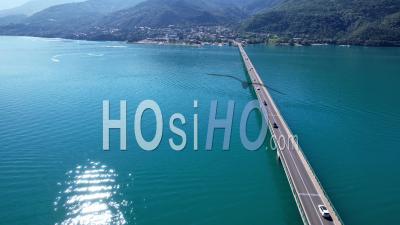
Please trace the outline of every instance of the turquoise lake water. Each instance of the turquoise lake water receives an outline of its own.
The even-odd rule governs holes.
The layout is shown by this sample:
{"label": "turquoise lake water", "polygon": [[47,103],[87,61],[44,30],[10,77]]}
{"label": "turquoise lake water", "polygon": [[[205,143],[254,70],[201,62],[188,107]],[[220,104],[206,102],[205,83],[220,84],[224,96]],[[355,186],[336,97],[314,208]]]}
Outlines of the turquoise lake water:
{"label": "turquoise lake water", "polygon": [[[0,224],[88,224],[92,223],[105,224],[254,224],[293,225],[302,223],[283,170],[273,151],[263,149],[254,152],[246,151],[240,143],[239,126],[241,110],[255,96],[235,79],[206,75],[212,73],[232,75],[245,81],[246,76],[238,50],[232,47],[214,47],[200,48],[169,46],[132,45],[116,42],[94,42],[18,37],[0,37]],[[400,49],[392,48],[333,47],[327,46],[305,48],[249,46],[247,50],[264,81],[277,92],[271,92],[293,132],[298,135],[301,146],[338,211],[346,224],[397,224],[396,214],[400,209],[399,177],[400,110],[398,85],[400,81]],[[152,152],[142,151],[135,140],[133,127],[135,110],[139,103],[147,99],[155,100],[160,106],[164,119],[164,136],[159,148]],[[211,100],[219,100],[219,116],[224,117],[228,99],[236,102],[230,151],[222,151],[223,132],[216,131],[213,151],[205,151],[205,140]],[[111,151],[102,151],[102,100],[110,100],[112,118],[119,119],[119,100],[128,100],[128,151],[119,152],[119,132],[111,132]],[[182,113],[188,121],[183,127],[188,137],[187,147],[181,152],[172,151],[167,138],[175,137],[168,128],[169,117],[176,112]],[[155,129],[154,116],[146,113],[143,119],[144,137],[151,137]],[[193,116],[196,112],[199,116],[199,151],[193,151]],[[251,114],[248,131],[250,137],[256,137],[260,128],[258,116]],[[198,100],[199,108],[193,109],[193,100]]]}

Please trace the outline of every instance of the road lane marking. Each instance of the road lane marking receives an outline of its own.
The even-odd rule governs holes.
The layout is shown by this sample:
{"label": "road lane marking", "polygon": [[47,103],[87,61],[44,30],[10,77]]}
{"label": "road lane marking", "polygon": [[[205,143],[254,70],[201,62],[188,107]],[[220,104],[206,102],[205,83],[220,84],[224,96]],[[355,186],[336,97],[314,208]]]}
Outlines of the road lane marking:
{"label": "road lane marking", "polygon": [[[268,115],[269,118],[272,115],[273,121],[277,122],[276,118],[278,118],[279,123],[284,127],[283,131],[285,131],[284,134],[287,135],[291,133],[286,126],[287,126],[280,114],[278,114],[279,111],[273,103],[273,101],[269,95],[266,87],[263,87],[263,91],[255,91],[257,96],[261,100],[267,100],[270,104],[266,107],[262,107],[265,108],[269,111],[268,109],[272,103],[271,111],[275,111],[275,114],[269,114]],[[289,153],[293,163],[294,163],[295,168],[300,176],[300,178],[305,188],[308,193],[299,193],[303,196],[308,196],[310,199],[315,211],[317,212],[317,216],[322,224],[324,224],[320,217],[317,209],[314,202],[311,197],[312,196],[321,197],[317,194],[310,194],[306,184],[302,176],[295,160],[291,152],[291,148],[288,146]],[[245,63],[250,75],[254,80],[260,81],[257,83],[264,84],[259,77],[258,73],[256,72],[252,63],[249,59],[247,53],[243,50],[242,54],[246,57]],[[310,177],[311,184],[310,185],[317,190],[317,189],[314,185],[313,181]],[[283,136],[282,128],[277,131]],[[290,177],[293,177],[289,168],[288,166],[288,170]],[[306,212],[305,214],[310,223],[311,221],[308,217]],[[302,163],[301,157],[298,155],[300,162]],[[307,168],[304,168],[307,175],[308,175]],[[286,160],[284,154],[283,155],[284,162]],[[296,151],[296,147],[292,149]],[[293,183],[295,188],[297,185]],[[274,129],[272,132],[275,133]],[[300,197],[299,200],[302,202]],[[319,199],[323,202],[321,198]]]}
{"label": "road lane marking", "polygon": [[319,194],[315,194],[311,193],[310,194],[304,193],[299,193],[300,196],[307,196],[320,197],[320,195]]}
{"label": "road lane marking", "polygon": [[[296,163],[292,154],[292,152],[289,148],[288,150],[289,154],[291,157],[295,167],[298,173],[305,188],[307,193],[310,194],[310,193],[308,189],[300,172]],[[310,195],[309,197],[311,201],[315,211],[317,212],[317,216],[319,219],[322,225],[324,224],[318,213],[318,211],[314,202],[312,198],[311,197]],[[310,182],[312,183],[311,179]]]}
{"label": "road lane marking", "polygon": [[[313,206],[321,223],[322,225],[323,223],[323,222],[318,213],[318,211],[309,191],[306,184],[305,183],[304,179],[299,170],[296,162],[291,152],[290,148],[288,149],[289,153],[289,154],[299,175],[304,187],[308,193],[307,195],[309,198]],[[273,111],[275,111],[275,115],[274,113],[271,114],[274,119],[275,122],[277,122],[276,117],[278,117],[278,119],[281,125],[283,125],[285,124],[281,121],[279,116],[276,111],[272,108]],[[262,95],[265,95],[269,100],[267,93],[265,93],[265,90],[263,90]],[[287,137],[288,136],[287,131],[285,128],[286,132],[284,133]],[[280,130],[280,134],[282,135],[283,134]],[[289,167],[288,168],[290,171]],[[291,173],[290,174],[292,177]],[[318,196],[319,198],[319,195]]]}
{"label": "road lane marking", "polygon": [[[308,194],[307,195],[309,198],[313,206],[315,211],[317,212],[317,216],[319,219],[322,225],[323,225],[323,222],[318,213],[317,209],[313,200],[311,197],[312,194],[310,194],[308,189],[300,172],[292,154],[289,147],[289,153],[291,158],[303,184]],[[279,115],[275,112],[275,114],[272,114],[272,116],[274,118],[275,124],[277,121],[275,117],[278,117],[279,121],[281,125],[284,124],[280,119]],[[250,75],[256,76],[257,80],[259,80],[259,83],[262,83],[257,76],[255,72],[254,69],[250,70]],[[268,95],[264,89],[261,92],[261,98],[265,96],[262,95],[265,95],[267,99],[271,99],[268,96]],[[288,166],[290,176],[292,176],[292,175]],[[286,130],[285,135],[288,136],[287,134],[287,130],[285,129]],[[253,68],[254,68],[250,62],[251,68]],[[279,130],[282,136],[283,133]],[[246,53],[247,58],[245,59],[248,59],[248,57]],[[258,97],[259,97],[257,92],[256,92]]]}

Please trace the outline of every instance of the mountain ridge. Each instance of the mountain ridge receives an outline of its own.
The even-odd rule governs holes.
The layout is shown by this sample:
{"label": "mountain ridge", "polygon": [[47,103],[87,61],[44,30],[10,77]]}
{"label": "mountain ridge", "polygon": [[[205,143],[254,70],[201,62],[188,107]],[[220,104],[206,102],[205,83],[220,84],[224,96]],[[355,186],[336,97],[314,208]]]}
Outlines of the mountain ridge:
{"label": "mountain ridge", "polygon": [[12,16],[30,16],[34,14],[52,6],[64,4],[68,3],[81,2],[86,1],[84,0],[37,0],[33,1],[31,0],[19,6],[13,8],[2,10],[0,10],[0,19],[1,17]]}
{"label": "mountain ridge", "polygon": [[392,45],[400,42],[400,1],[396,0],[333,0],[329,1],[321,0],[285,0],[281,5],[268,11],[258,14],[248,20],[242,24],[243,31],[260,32],[268,32],[284,36],[298,37],[301,38],[329,40],[333,41],[346,42],[350,44],[368,44],[366,45],[383,44]]}
{"label": "mountain ridge", "polygon": [[[249,1],[235,0],[200,0],[196,1],[184,0],[89,0],[84,2],[59,5],[48,8],[26,18],[16,17],[16,23],[5,26],[0,19],[0,34],[7,35],[29,35],[47,37],[61,37],[65,38],[126,40],[135,31],[136,27],[145,27],[162,28],[171,25],[187,27],[194,26],[213,26],[220,25],[229,27],[243,33],[265,33],[285,38],[294,38],[294,37],[323,42],[374,45],[400,45],[400,0],[394,0],[269,0],[253,0]],[[114,31],[118,31],[117,37]]]}

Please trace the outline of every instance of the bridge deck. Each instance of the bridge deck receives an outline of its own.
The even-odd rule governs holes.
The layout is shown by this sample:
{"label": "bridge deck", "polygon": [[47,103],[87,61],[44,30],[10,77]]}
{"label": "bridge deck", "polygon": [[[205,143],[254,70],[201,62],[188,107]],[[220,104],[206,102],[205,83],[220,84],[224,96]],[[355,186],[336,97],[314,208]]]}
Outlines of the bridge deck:
{"label": "bridge deck", "polygon": [[[263,82],[257,72],[250,59],[240,43],[236,43],[239,49],[254,88],[262,110],[263,116],[268,118],[268,125],[278,148],[277,149],[279,155],[291,188],[292,192],[294,196],[304,224],[315,225],[326,225],[330,224],[341,225],[342,222],[333,207],[311,167],[297,142],[293,137],[292,133],[282,116]],[[323,218],[320,214],[318,208],[321,204],[327,207],[331,215],[330,219]],[[278,128],[274,128],[275,123]]]}

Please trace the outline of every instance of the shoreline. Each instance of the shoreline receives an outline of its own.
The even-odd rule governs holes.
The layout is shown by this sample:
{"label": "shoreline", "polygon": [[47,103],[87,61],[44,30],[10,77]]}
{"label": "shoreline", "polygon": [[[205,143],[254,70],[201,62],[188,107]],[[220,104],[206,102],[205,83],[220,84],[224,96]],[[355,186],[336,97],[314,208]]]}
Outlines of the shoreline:
{"label": "shoreline", "polygon": [[[55,40],[74,41],[100,42],[106,43],[107,42],[111,42],[129,44],[157,45],[162,46],[166,46],[201,47],[230,47],[231,45],[227,43],[222,43],[212,42],[208,42],[204,45],[185,42],[174,43],[170,42],[154,41],[149,41],[143,40],[139,41],[119,40],[114,40],[84,39],[77,38],[57,37],[32,36],[24,35],[6,35],[0,34],[0,38],[3,37],[31,38],[35,38]],[[303,44],[283,42],[284,43],[266,43],[249,43],[245,45],[260,45],[282,47],[313,47],[324,46],[347,47],[357,47],[380,48],[399,48],[400,45],[368,45],[354,44],[332,43],[319,43]],[[231,44],[234,40],[230,40]]]}

